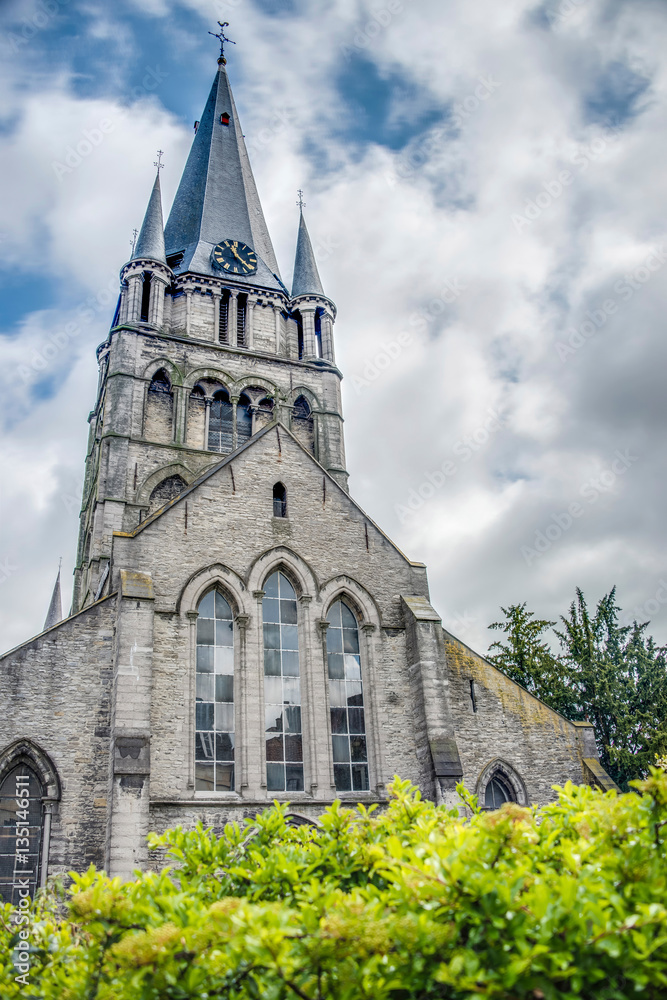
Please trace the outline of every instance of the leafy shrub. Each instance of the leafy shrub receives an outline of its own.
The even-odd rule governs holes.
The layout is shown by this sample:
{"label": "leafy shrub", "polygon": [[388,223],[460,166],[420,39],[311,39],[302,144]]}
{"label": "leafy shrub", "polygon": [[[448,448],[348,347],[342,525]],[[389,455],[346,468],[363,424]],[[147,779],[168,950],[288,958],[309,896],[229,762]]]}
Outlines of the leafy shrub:
{"label": "leafy shrub", "polygon": [[532,811],[507,802],[498,812],[478,812],[474,798],[460,790],[473,813],[470,819],[421,799],[415,787],[396,778],[387,810],[345,809],[338,801],[322,815],[319,828],[288,825],[286,806],[276,804],[243,829],[231,823],[220,837],[201,827],[151,836],[151,847],[167,851],[173,868],[139,873],[135,882],[123,883],[91,868],[85,875],[74,875],[63,916],[54,892],[39,899],[33,909],[31,967],[27,986],[17,982],[11,957],[17,939],[10,906],[1,911],[0,996],[65,1000],[180,1000],[216,998],[329,1000],[490,997],[517,1000],[665,998],[667,994],[667,775],[654,768],[639,792],[619,795],[567,784],[553,804]]}

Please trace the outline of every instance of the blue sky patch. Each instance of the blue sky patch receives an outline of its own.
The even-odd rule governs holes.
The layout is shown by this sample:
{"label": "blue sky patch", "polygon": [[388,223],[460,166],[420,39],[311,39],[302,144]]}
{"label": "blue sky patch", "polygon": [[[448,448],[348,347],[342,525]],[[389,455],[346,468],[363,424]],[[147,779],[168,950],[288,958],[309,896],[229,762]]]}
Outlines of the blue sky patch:
{"label": "blue sky patch", "polygon": [[435,106],[433,99],[427,91],[406,80],[398,71],[382,74],[375,63],[362,54],[352,53],[335,80],[340,99],[340,105],[333,126],[334,135],[362,144],[375,143],[396,151],[403,149],[415,136],[427,130],[443,117],[443,109]]}
{"label": "blue sky patch", "polygon": [[621,126],[639,113],[638,101],[646,93],[651,81],[635,72],[626,65],[619,62],[612,62],[600,73],[593,88],[584,99],[584,111],[586,123],[595,123],[607,126]]}

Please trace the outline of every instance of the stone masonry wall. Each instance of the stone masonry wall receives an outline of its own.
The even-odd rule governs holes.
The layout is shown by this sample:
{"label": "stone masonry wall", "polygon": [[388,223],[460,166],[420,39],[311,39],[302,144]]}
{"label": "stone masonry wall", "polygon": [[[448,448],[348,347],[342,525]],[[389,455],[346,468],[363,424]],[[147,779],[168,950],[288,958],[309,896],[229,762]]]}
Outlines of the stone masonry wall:
{"label": "stone masonry wall", "polygon": [[[481,772],[495,758],[501,758],[516,770],[525,784],[529,802],[546,803],[554,798],[552,785],[565,783],[568,779],[578,783],[586,783],[578,740],[576,727],[530,694],[459,640],[445,631],[448,670],[450,677],[451,702],[455,734],[464,771],[464,781],[469,789],[476,793]],[[477,711],[473,711],[470,686],[473,679]]]}
{"label": "stone masonry wall", "polygon": [[101,601],[0,658],[0,755],[7,746],[21,738],[30,740],[48,755],[55,766],[62,786],[62,798],[53,817],[49,872],[83,870],[91,863],[103,866],[109,767],[110,717],[115,605],[112,598]]}

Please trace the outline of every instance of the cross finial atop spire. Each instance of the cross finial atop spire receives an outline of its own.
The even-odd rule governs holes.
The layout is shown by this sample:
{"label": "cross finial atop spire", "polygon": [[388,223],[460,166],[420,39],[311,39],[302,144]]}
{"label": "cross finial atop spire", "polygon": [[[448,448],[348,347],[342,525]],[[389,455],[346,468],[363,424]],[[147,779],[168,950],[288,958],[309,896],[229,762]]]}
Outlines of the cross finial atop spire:
{"label": "cross finial atop spire", "polygon": [[219,33],[207,32],[218,39],[220,43],[220,55],[219,59],[223,64],[227,62],[224,56],[224,45],[226,41],[232,44],[236,44],[235,42],[227,37],[224,32],[225,27],[229,26],[229,22],[218,22],[220,29]]}
{"label": "cross finial atop spire", "polygon": [[163,154],[162,150],[157,150],[158,160],[153,162],[156,167],[159,175],[159,170],[163,168],[164,164],[160,161]]}
{"label": "cross finial atop spire", "polygon": [[302,189],[298,189],[298,200],[296,204],[302,211],[306,204],[303,198],[304,193]]}

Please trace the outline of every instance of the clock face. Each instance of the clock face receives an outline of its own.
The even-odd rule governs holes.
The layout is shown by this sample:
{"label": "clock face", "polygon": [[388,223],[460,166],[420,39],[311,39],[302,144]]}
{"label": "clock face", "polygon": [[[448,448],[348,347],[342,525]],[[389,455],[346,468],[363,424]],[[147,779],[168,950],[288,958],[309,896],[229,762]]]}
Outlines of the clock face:
{"label": "clock face", "polygon": [[257,257],[253,249],[243,242],[227,239],[216,245],[212,251],[211,258],[215,266],[226,273],[246,275],[254,273],[257,269]]}

